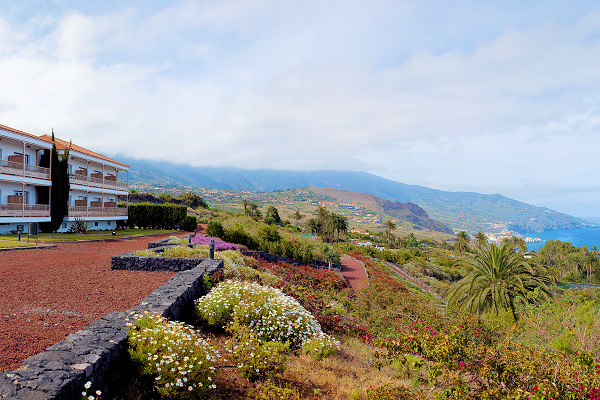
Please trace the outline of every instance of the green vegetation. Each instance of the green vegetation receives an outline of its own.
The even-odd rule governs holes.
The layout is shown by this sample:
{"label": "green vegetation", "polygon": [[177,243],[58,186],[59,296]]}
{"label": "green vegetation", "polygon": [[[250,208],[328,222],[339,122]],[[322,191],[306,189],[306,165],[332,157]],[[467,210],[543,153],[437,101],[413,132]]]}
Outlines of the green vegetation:
{"label": "green vegetation", "polygon": [[550,279],[542,269],[534,270],[521,255],[514,251],[509,243],[498,245],[492,243],[479,252],[475,257],[460,260],[472,271],[464,278],[454,285],[449,295],[449,303],[475,313],[481,314],[487,312],[494,312],[496,316],[502,311],[510,311],[515,319],[517,319],[515,301],[517,296],[526,301],[529,293],[536,291],[539,294],[547,297],[551,296],[549,287]]}
{"label": "green vegetation", "polygon": [[138,203],[128,205],[128,216],[127,225],[131,228],[135,227],[146,228],[152,228],[173,229],[179,227],[186,217],[187,213],[187,207],[182,205],[176,205],[168,203],[164,204]]}
{"label": "green vegetation", "polygon": [[[50,195],[50,206],[51,222],[40,223],[40,229],[44,232],[56,232],[61,225],[64,218],[67,214],[68,208],[68,202],[70,187],[68,168],[70,148],[65,150],[62,155],[59,155],[55,142],[53,130],[52,131],[52,140],[53,144],[50,156],[52,161],[50,166],[51,170],[52,189]],[[41,159],[41,163],[46,164],[47,161]]]}

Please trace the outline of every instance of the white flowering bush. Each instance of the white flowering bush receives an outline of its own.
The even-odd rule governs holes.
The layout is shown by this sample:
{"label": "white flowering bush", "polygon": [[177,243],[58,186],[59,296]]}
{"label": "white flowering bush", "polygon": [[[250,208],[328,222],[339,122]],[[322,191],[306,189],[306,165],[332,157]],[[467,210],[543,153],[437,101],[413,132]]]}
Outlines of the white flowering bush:
{"label": "white flowering bush", "polygon": [[229,280],[220,283],[212,289],[210,293],[196,301],[196,310],[199,317],[210,325],[217,326],[223,326],[233,322],[250,327],[262,342],[270,341],[289,342],[292,348],[299,348],[306,342],[316,335],[322,333],[319,323],[312,315],[293,298],[284,294],[278,289],[249,282],[242,282],[234,280]]}
{"label": "white flowering bush", "polygon": [[180,322],[170,321],[156,314],[146,312],[142,314],[135,314],[133,318],[134,322],[129,324],[130,328],[129,337],[129,353],[132,359],[140,363],[142,367],[142,373],[151,375],[155,377],[155,387],[162,397],[178,399],[189,399],[202,397],[211,389],[215,389],[216,370],[214,364],[220,356],[192,327]]}
{"label": "white flowering bush", "polygon": [[337,354],[339,348],[340,342],[334,338],[324,333],[321,333],[314,336],[307,342],[303,344],[302,349],[302,353],[309,354],[314,357],[318,360],[321,360],[326,357]]}
{"label": "white flowering bush", "polygon": [[188,243],[188,238],[185,237],[179,238],[175,236],[170,236],[168,239],[168,243],[172,243],[183,244]]}

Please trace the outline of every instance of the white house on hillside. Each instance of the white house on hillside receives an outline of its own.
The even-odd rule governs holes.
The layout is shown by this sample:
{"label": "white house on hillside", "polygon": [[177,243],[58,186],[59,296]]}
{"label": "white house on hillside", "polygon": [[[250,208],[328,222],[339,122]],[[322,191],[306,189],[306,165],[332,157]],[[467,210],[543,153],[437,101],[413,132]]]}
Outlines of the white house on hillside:
{"label": "white house on hillside", "polygon": [[46,161],[51,162],[50,154],[51,144],[37,136],[2,125],[0,125],[0,235],[19,230],[27,232],[29,223],[50,222],[50,195],[51,185],[50,168],[39,166],[43,155],[46,151]]}
{"label": "white house on hillside", "polygon": [[[128,174],[129,166],[120,162],[55,137],[55,142],[59,153],[63,153],[70,145],[69,158],[70,192],[68,212],[59,231],[62,232],[67,231],[75,219],[82,219],[88,222],[93,230],[115,230],[117,220],[126,220],[128,216],[126,207],[117,207],[117,195],[128,195]],[[51,136],[44,135],[40,138],[51,144]]]}

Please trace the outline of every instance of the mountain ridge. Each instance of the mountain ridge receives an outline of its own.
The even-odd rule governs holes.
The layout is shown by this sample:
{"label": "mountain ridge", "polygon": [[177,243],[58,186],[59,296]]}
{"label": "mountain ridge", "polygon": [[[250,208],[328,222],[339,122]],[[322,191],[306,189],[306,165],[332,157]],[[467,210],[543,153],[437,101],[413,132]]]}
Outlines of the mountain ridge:
{"label": "mountain ridge", "polygon": [[390,180],[362,171],[345,171],[331,170],[309,171],[289,171],[262,169],[254,170],[226,167],[195,167],[163,161],[139,160],[118,156],[118,158],[131,165],[130,180],[144,183],[175,186],[179,185],[230,190],[247,190],[264,192],[305,187],[323,187],[371,194],[389,201],[403,203],[410,202],[418,205],[425,210],[431,219],[439,221],[457,230],[478,231],[496,227],[525,232],[584,227],[592,224],[582,219],[541,207],[531,205],[497,194],[485,194],[474,192],[453,192],[416,185],[410,185]]}

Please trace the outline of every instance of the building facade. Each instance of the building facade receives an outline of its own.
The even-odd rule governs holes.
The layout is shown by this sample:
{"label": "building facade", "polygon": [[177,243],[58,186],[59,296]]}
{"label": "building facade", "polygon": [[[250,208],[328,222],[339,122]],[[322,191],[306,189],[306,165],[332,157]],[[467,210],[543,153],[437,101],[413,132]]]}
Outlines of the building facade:
{"label": "building facade", "polygon": [[[2,125],[0,125],[0,234],[14,233],[18,231],[27,232],[29,223],[49,222],[52,184],[51,179],[51,160],[52,138],[47,135],[37,136]],[[127,219],[127,207],[117,207],[118,195],[128,195],[128,165],[57,138],[54,139],[59,153],[64,155],[66,149],[70,148],[69,157],[70,193],[68,203],[68,211],[59,230],[65,233],[77,218],[86,221],[92,230],[115,230],[117,221]]]}
{"label": "building facade", "polygon": [[[61,139],[54,138],[59,154],[65,154],[65,150],[69,147],[69,171],[70,191],[68,203],[68,211],[58,232],[66,232],[77,218],[86,221],[92,230],[115,230],[117,221],[128,219],[127,207],[117,207],[118,195],[128,195],[128,174],[129,166]],[[42,139],[50,143],[52,139],[47,135],[42,135]]]}
{"label": "building facade", "polygon": [[50,195],[51,187],[50,164],[51,160],[50,153],[52,145],[37,136],[2,125],[0,125],[0,235],[17,231],[28,232],[28,223],[50,222]]}

